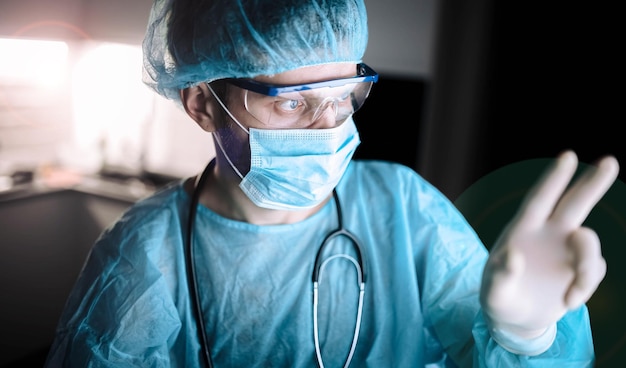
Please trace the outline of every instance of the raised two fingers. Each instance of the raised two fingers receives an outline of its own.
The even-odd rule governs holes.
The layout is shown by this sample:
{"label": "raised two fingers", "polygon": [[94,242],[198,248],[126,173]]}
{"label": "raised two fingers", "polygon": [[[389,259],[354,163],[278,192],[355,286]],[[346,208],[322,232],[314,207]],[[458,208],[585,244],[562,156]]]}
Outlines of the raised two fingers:
{"label": "raised two fingers", "polygon": [[619,169],[618,161],[612,156],[606,156],[600,160],[597,164],[589,167],[583,174],[563,196],[553,213],[551,219],[570,229],[578,227],[582,224],[594,207],[609,189],[617,177]]}
{"label": "raised two fingers", "polygon": [[612,156],[607,156],[600,160],[597,165],[588,168],[580,178],[567,190],[568,185],[576,170],[578,161],[574,151],[564,151],[556,161],[544,174],[530,192],[522,206],[522,220],[526,223],[533,225],[541,225],[549,220],[557,222],[570,229],[580,226],[589,214],[595,205],[602,197],[610,187],[617,177],[619,166],[616,159]]}

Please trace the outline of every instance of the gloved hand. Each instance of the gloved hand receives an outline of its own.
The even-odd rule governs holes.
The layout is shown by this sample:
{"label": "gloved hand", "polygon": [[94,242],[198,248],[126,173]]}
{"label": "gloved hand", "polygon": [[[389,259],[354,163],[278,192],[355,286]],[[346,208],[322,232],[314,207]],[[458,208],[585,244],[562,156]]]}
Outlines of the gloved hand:
{"label": "gloved hand", "polygon": [[[567,151],[562,154],[531,190],[525,198],[518,212],[500,235],[491,251],[483,273],[480,301],[493,338],[510,351],[531,355],[538,354],[548,349],[554,338],[556,322],[568,311],[576,308],[587,302],[605,276],[606,262],[602,256],[599,238],[592,229],[581,226],[592,209],[610,187],[616,178],[619,170],[617,160],[611,156],[605,157],[589,169],[566,191],[569,182],[576,171],[578,161],[574,152]],[[527,351],[515,346],[515,341],[532,345],[534,341],[543,340],[538,347],[536,343]]]}

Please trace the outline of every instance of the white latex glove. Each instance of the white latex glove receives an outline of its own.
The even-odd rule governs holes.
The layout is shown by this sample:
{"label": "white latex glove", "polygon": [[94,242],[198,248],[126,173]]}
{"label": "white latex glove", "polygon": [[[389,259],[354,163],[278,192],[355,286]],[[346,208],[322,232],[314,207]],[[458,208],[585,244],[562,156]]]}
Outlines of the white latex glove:
{"label": "white latex glove", "polygon": [[[568,184],[576,171],[578,162],[574,151],[565,151],[529,192],[517,213],[501,234],[492,249],[483,273],[480,301],[493,338],[510,351],[531,355],[539,354],[549,348],[554,338],[556,322],[569,310],[575,309],[588,301],[606,274],[606,262],[602,256],[599,238],[593,230],[581,226],[593,208],[610,187],[616,178],[619,170],[617,160],[611,156],[605,157],[581,175],[579,179],[567,190]],[[515,341],[529,344],[528,349],[515,346]]]}

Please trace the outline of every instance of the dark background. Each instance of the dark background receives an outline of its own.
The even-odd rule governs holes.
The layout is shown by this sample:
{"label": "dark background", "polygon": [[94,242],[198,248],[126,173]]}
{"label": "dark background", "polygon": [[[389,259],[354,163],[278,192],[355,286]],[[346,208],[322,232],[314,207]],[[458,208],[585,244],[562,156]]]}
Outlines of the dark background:
{"label": "dark background", "polygon": [[[595,229],[601,238],[608,267],[607,276],[588,304],[597,359],[595,367],[623,367],[626,360],[626,273],[623,263],[626,259],[626,149],[624,125],[624,24],[616,3],[550,2],[512,2],[479,0],[470,3],[444,1],[440,3],[434,66],[432,79],[400,78],[382,74],[368,101],[354,117],[363,141],[355,157],[396,161],[412,167],[454,201],[460,197],[462,201],[456,203],[488,247],[492,244],[494,226],[500,229],[513,214],[521,198],[521,192],[502,201],[515,190],[526,190],[540,172],[538,164],[553,158],[564,149],[574,149],[583,167],[608,154],[615,155],[622,166],[618,180],[592,213],[585,224]],[[479,208],[466,207],[468,198],[481,190],[486,193],[481,199]],[[491,216],[476,216],[478,209],[491,206]],[[481,179],[502,176],[496,184]]]}
{"label": "dark background", "polygon": [[[519,4],[481,0],[467,4],[451,1],[440,2],[433,75],[427,79],[402,77],[382,74],[365,105],[354,115],[363,140],[356,157],[389,159],[412,166],[453,200],[478,179],[497,169],[522,160],[554,157],[564,149],[574,149],[583,163],[592,163],[602,155],[613,154],[626,166],[626,145],[624,141],[624,89],[623,22],[617,18],[619,13],[616,5],[580,3],[552,4],[526,2]],[[621,170],[620,179],[626,181],[626,170]]]}

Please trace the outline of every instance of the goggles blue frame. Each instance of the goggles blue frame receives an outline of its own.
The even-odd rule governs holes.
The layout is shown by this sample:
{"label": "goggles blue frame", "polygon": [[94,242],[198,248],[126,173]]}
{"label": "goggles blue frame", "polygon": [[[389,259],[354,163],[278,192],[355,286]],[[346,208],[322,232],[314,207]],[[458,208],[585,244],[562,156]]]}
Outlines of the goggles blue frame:
{"label": "goggles blue frame", "polygon": [[277,96],[282,93],[293,92],[328,87],[336,87],[352,83],[371,82],[376,83],[378,79],[378,73],[363,62],[357,65],[357,76],[310,83],[293,85],[275,85],[267,84],[251,79],[227,79],[228,82],[238,87],[268,96]]}

